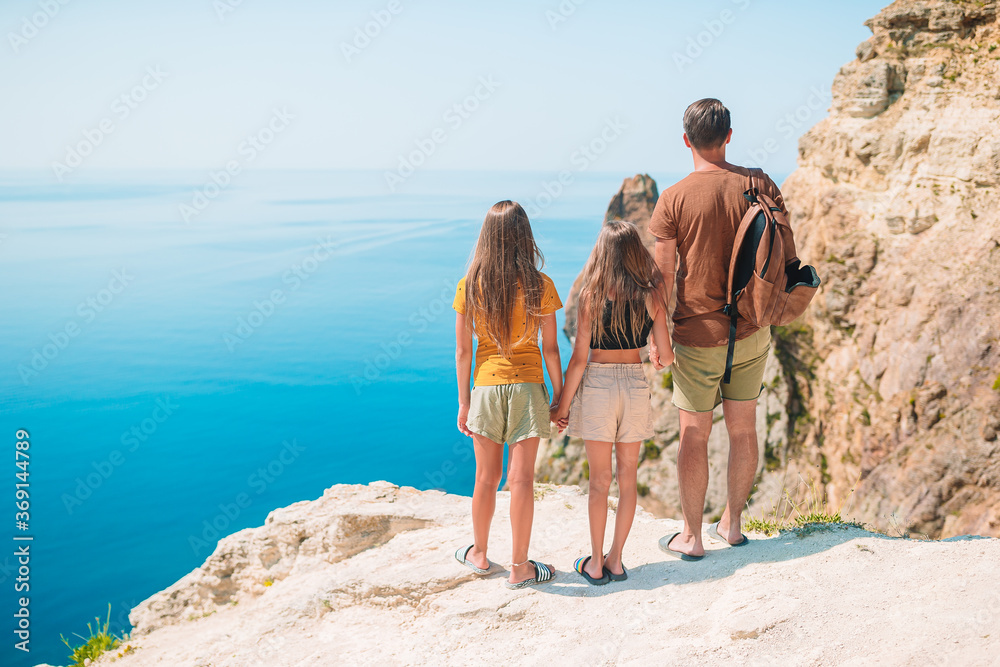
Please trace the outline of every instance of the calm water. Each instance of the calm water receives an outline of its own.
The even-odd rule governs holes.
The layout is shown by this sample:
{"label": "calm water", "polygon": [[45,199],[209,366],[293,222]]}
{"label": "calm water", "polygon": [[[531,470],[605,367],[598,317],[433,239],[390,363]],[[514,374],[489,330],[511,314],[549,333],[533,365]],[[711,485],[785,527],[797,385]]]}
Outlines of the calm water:
{"label": "calm water", "polygon": [[[328,485],[382,480],[470,494],[474,470],[468,442],[454,428],[453,314],[450,303],[486,210],[500,198],[539,204],[531,219],[550,274],[564,298],[592,245],[608,201],[626,174],[581,174],[548,206],[542,185],[552,174],[429,173],[416,175],[396,194],[388,195],[380,172],[245,173],[186,223],[178,209],[206,182],[206,174],[149,172],[77,176],[69,185],[53,185],[49,176],[0,175],[0,306],[0,443],[13,463],[16,428],[30,431],[32,654],[12,650],[10,619],[2,651],[4,666],[66,661],[59,634],[86,633],[85,622],[111,607],[112,628],[126,629],[128,609],[204,562],[220,536],[262,523],[269,510],[318,496]],[[4,618],[15,611],[13,542],[13,506],[7,507],[0,566]],[[9,465],[0,492],[12,506],[16,468]],[[662,174],[661,187],[674,179]]]}

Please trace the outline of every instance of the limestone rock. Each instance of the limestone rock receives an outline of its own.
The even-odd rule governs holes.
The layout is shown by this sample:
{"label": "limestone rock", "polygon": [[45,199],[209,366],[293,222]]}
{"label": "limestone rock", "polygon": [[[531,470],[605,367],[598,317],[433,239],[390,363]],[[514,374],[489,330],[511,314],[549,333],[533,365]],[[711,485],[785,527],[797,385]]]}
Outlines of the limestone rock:
{"label": "limestone rock", "polygon": [[806,349],[816,360],[805,409],[811,420],[795,447],[805,456],[823,464],[811,477],[835,507],[842,505],[853,516],[883,528],[895,526],[934,537],[971,533],[1000,535],[1000,462],[995,458],[996,414],[1000,393],[991,388],[1000,369],[1000,214],[997,203],[1000,180],[1000,104],[998,100],[1000,40],[995,1],[979,3],[899,0],[866,23],[874,33],[834,80],[831,114],[801,138],[799,168],[783,185],[801,255],[816,266],[825,283],[802,323],[814,333]]}
{"label": "limestone rock", "polygon": [[[492,574],[480,578],[457,562],[452,553],[472,540],[469,498],[378,483],[330,487],[319,499],[274,511],[264,525],[227,536],[204,565],[133,610],[136,633],[122,646],[93,661],[94,667],[136,667],[172,665],[299,667],[310,665],[631,664],[639,665],[742,664],[915,664],[934,657],[950,664],[980,664],[1000,650],[1000,636],[995,631],[1000,540],[990,539],[937,543],[891,538],[850,527],[815,528],[770,538],[752,533],[753,544],[745,549],[730,549],[706,540],[707,559],[695,564],[665,559],[656,540],[680,529],[679,521],[658,519],[639,508],[624,553],[629,580],[596,589],[571,570],[574,559],[589,550],[588,503],[578,488],[537,485],[531,556],[556,567],[555,580],[543,586],[512,591],[502,585],[509,572],[497,564]],[[499,493],[489,552],[494,561],[507,562],[510,554],[509,494]],[[581,618],[601,618],[601,622],[582,629]]]}

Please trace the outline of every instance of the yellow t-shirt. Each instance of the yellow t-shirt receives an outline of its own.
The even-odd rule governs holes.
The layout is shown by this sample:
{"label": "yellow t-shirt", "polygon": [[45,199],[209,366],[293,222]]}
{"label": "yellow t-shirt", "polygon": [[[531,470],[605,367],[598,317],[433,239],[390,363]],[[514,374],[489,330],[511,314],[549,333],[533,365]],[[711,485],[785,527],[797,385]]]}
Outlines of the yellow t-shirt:
{"label": "yellow t-shirt", "polygon": [[[477,348],[473,375],[475,386],[484,386],[523,383],[544,383],[543,361],[538,344],[538,331],[514,345],[514,353],[509,359],[501,356],[497,347],[485,334],[485,329],[477,324],[476,328]],[[552,313],[563,306],[552,280],[542,272],[543,294],[541,301],[541,312],[545,315]],[[460,313],[465,313],[465,277],[458,282],[453,308]],[[515,319],[524,317],[523,298],[515,307],[513,314],[515,321],[512,333],[517,338],[524,333],[524,321],[519,326]]]}

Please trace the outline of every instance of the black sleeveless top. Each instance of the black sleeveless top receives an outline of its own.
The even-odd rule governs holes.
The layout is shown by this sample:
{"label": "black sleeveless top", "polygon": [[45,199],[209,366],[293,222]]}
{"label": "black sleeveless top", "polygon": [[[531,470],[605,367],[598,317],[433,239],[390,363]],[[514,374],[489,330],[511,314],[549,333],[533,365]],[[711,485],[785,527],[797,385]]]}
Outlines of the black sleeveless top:
{"label": "black sleeveless top", "polygon": [[603,315],[604,337],[590,346],[595,349],[611,350],[634,349],[645,347],[650,332],[653,326],[653,321],[644,305],[642,305],[644,318],[641,332],[634,332],[632,328],[631,311],[634,306],[634,302],[631,304],[624,323],[624,334],[621,338],[613,332],[611,319],[612,311],[612,302],[609,298],[605,304]]}

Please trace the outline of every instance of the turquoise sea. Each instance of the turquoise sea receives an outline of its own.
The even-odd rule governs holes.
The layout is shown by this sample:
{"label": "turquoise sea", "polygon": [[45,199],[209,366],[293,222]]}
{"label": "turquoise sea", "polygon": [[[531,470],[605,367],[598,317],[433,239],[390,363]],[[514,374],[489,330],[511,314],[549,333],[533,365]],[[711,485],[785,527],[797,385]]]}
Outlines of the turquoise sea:
{"label": "turquoise sea", "polygon": [[[0,442],[9,461],[0,492],[9,501],[0,570],[6,626],[2,665],[64,664],[67,653],[58,636],[86,632],[86,622],[109,612],[114,631],[128,630],[127,611],[202,563],[221,536],[262,523],[270,510],[319,495],[332,484],[379,480],[470,495],[474,466],[470,442],[455,430],[452,298],[488,207],[507,197],[526,203],[549,273],[564,298],[596,238],[608,201],[628,174],[577,173],[556,197],[549,196],[552,173],[429,172],[416,174],[395,194],[389,194],[381,172],[280,172],[245,173],[216,191],[205,172],[136,172],[84,174],[59,185],[47,174],[0,174]],[[16,430],[29,432],[29,526],[22,532],[14,524]],[[18,596],[30,597],[31,655],[12,649]],[[30,592],[18,592],[14,535],[30,535]],[[185,220],[180,205],[193,205],[195,190],[214,194],[196,214]],[[662,189],[678,175],[655,175]],[[570,351],[563,339],[564,364]]]}

